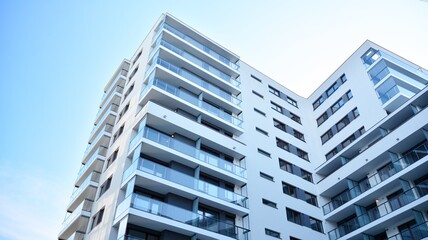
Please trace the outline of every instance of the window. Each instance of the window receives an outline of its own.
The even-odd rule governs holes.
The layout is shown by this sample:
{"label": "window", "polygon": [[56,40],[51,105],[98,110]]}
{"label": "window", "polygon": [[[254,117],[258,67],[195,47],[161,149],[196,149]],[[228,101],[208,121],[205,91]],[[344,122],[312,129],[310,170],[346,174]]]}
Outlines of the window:
{"label": "window", "polygon": [[281,238],[280,235],[280,233],[269,229],[265,228],[265,234],[269,236],[271,236],[277,238]]}
{"label": "window", "polygon": [[340,78],[343,84],[344,83],[347,81],[347,78],[345,74],[340,77]]}
{"label": "window", "polygon": [[297,101],[296,101],[293,99],[287,96],[287,97],[286,101],[290,104],[297,108],[298,108]]}
{"label": "window", "polygon": [[[348,116],[346,116],[340,120],[336,125],[337,131],[339,131],[343,129],[345,127],[350,123],[350,120]],[[358,109],[357,112],[358,114]]]}
{"label": "window", "polygon": [[281,159],[279,159],[279,161],[280,169],[281,169],[293,174],[293,166],[292,164]]}
{"label": "window", "polygon": [[309,172],[303,169],[301,169],[301,175],[302,173],[301,177],[306,180],[312,183],[313,183],[313,181],[312,174]]}
{"label": "window", "polygon": [[124,96],[124,100],[123,101],[127,98],[134,88],[134,84],[132,84],[128,89],[125,94]]}
{"label": "window", "polygon": [[321,136],[322,144],[323,144],[333,137],[334,135],[332,130],[330,128],[328,131]]}
{"label": "window", "polygon": [[325,100],[323,96],[320,96],[313,104],[313,110],[317,109],[324,101]]}
{"label": "window", "polygon": [[291,185],[284,182],[282,182],[283,193],[284,193],[290,196],[297,198],[296,191],[296,187]]}
{"label": "window", "polygon": [[356,118],[360,115],[358,109],[356,108],[352,111],[354,118]]}
{"label": "window", "polygon": [[276,143],[277,147],[278,147],[287,151],[289,151],[289,144],[286,142],[278,138],[276,138]]}
{"label": "window", "polygon": [[274,181],[274,177],[271,176],[262,172],[260,172],[260,177],[264,178],[270,181]]}
{"label": "window", "polygon": [[290,118],[294,121],[300,124],[301,124],[301,120],[300,117],[290,112]]}
{"label": "window", "polygon": [[322,222],[320,220],[310,217],[309,218],[311,229],[319,232],[323,233],[323,231]]}
{"label": "window", "polygon": [[338,152],[337,148],[334,148],[334,149],[330,151],[330,152],[325,155],[326,159],[327,160],[328,160],[337,154]]}
{"label": "window", "polygon": [[269,86],[269,92],[279,97],[280,97],[280,91],[276,89],[271,86]]}
{"label": "window", "polygon": [[277,204],[271,201],[267,200],[263,198],[262,201],[262,203],[268,206],[275,208],[277,208]]}
{"label": "window", "polygon": [[283,113],[283,111],[282,107],[273,102],[271,102],[271,108],[276,111],[280,113]]}
{"label": "window", "polygon": [[286,131],[286,125],[283,123],[275,119],[273,119],[274,123],[274,125],[277,129],[278,128],[283,131]]}
{"label": "window", "polygon": [[300,140],[304,142],[305,142],[304,135],[298,131],[294,129],[293,132],[294,137],[295,137]]}
{"label": "window", "polygon": [[324,112],[317,120],[317,122],[318,126],[319,126],[328,119],[328,115],[327,112]]}
{"label": "window", "polygon": [[336,81],[329,89],[327,89],[326,93],[328,97],[332,95],[339,87],[339,85]]}
{"label": "window", "polygon": [[287,218],[288,221],[301,225],[302,223],[301,217],[301,213],[288,208],[286,208]]}
{"label": "window", "polygon": [[270,158],[271,156],[271,154],[259,148],[258,149],[258,153],[259,153],[266,156]]}
{"label": "window", "polygon": [[350,91],[349,91],[346,93],[348,100],[352,98],[353,96],[352,92]]}
{"label": "window", "polygon": [[142,54],[142,49],[137,55],[133,61],[132,65],[133,65],[137,62],[135,61],[138,61],[139,58]]}
{"label": "window", "polygon": [[262,80],[258,78],[251,74],[251,77],[261,83],[262,81]]}
{"label": "window", "polygon": [[257,92],[253,90],[252,89],[252,93],[259,97],[263,99],[264,97],[264,96]]}
{"label": "window", "polygon": [[118,153],[119,149],[116,149],[107,160],[106,170],[114,161],[115,161],[118,155]]}
{"label": "window", "polygon": [[333,113],[337,111],[339,109],[344,105],[344,101],[342,97],[341,99],[339,99],[336,103],[335,102],[331,108],[331,110]]}
{"label": "window", "polygon": [[104,212],[104,207],[98,211],[92,218],[91,230],[95,227],[100,223],[102,222],[102,220]]}
{"label": "window", "polygon": [[129,77],[129,80],[131,80],[134,76],[138,70],[139,66],[137,66],[132,72]]}
{"label": "window", "polygon": [[290,236],[290,240],[301,240],[301,239],[294,237]]}
{"label": "window", "polygon": [[264,116],[266,116],[266,114],[260,110],[256,108],[254,108],[254,111]]}
{"label": "window", "polygon": [[298,148],[297,149],[297,156],[303,159],[308,161],[309,160],[307,152],[304,151]]}
{"label": "window", "polygon": [[123,133],[124,129],[124,125],[123,125],[117,130],[118,131],[114,134],[112,143],[114,143],[121,134]]}
{"label": "window", "polygon": [[316,196],[310,193],[306,192],[304,192],[305,194],[305,201],[310,204],[316,206],[318,206],[317,200]]}
{"label": "window", "polygon": [[111,182],[112,180],[112,176],[111,176],[101,185],[100,189],[99,198],[110,188]]}
{"label": "window", "polygon": [[124,114],[128,111],[129,107],[129,103],[126,105],[125,106],[119,114],[118,119],[118,121],[121,119]]}
{"label": "window", "polygon": [[257,131],[267,136],[268,136],[268,132],[265,131],[257,127],[256,126],[256,131]]}

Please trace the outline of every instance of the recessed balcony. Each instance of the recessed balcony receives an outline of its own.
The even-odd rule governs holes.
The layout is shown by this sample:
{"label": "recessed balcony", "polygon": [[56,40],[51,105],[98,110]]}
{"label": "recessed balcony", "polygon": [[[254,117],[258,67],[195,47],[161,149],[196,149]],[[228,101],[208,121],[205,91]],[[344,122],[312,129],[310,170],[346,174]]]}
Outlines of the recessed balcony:
{"label": "recessed balcony", "polygon": [[60,240],[76,239],[77,235],[81,235],[82,233],[86,233],[87,228],[91,214],[91,210],[93,202],[92,201],[84,200],[81,204],[76,207],[72,213],[68,212],[64,221],[62,225],[62,229],[58,237]]}
{"label": "recessed balcony", "polygon": [[[124,171],[122,179],[122,183],[126,183],[133,176],[137,175],[136,185],[164,194],[170,192],[193,200],[196,197],[200,197],[202,202],[206,202],[206,204],[222,209],[226,208],[229,212],[240,215],[243,215],[247,213],[247,197],[242,195],[201,180],[191,176],[144,158],[138,158],[129,168]],[[215,201],[210,197],[215,197]]]}
{"label": "recessed balcony", "polygon": [[[117,208],[114,222],[118,222],[123,216],[128,215],[128,223],[140,226],[146,226],[153,230],[158,231],[170,230],[190,237],[196,234],[198,239],[204,240],[225,239],[235,239],[244,240],[248,239],[249,230],[239,226],[219,220],[215,218],[210,218],[188,210],[134,193],[128,196],[123,202],[119,204]],[[134,239],[128,236],[123,239]]]}

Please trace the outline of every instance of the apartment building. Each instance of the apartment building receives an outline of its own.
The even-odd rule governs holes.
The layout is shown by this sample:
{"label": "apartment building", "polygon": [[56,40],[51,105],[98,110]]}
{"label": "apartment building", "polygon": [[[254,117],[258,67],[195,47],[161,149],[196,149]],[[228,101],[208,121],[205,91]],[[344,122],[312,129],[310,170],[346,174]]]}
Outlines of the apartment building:
{"label": "apartment building", "polygon": [[59,239],[161,240],[232,239],[304,239],[354,239],[377,240],[423,239],[428,236],[428,98],[428,71],[369,41],[364,42],[309,98],[303,98],[245,63],[238,56],[169,14],[163,14],[131,58],[122,62],[106,86],[75,184]]}

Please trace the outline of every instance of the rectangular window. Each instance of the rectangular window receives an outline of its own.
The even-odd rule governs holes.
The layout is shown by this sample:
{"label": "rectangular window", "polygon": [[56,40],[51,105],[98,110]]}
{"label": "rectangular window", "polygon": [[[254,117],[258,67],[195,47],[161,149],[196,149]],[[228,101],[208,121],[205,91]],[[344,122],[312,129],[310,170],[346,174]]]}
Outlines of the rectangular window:
{"label": "rectangular window", "polygon": [[301,124],[301,120],[300,117],[290,112],[290,118],[294,121],[300,124]]}
{"label": "rectangular window", "polygon": [[311,229],[321,233],[323,233],[323,231],[322,222],[320,220],[310,217],[309,217],[311,228]]}
{"label": "rectangular window", "polygon": [[326,159],[327,160],[328,160],[337,154],[338,152],[337,148],[334,148],[334,149],[330,151],[330,152],[325,155]]}
{"label": "rectangular window", "polygon": [[137,66],[132,72],[129,76],[129,81],[132,79],[138,70],[139,66]]}
{"label": "rectangular window", "polygon": [[348,116],[346,116],[340,120],[336,125],[337,131],[339,131],[343,129],[345,127],[350,123],[350,120]]}
{"label": "rectangular window", "polygon": [[99,198],[110,188],[111,182],[112,180],[112,176],[111,176],[101,185],[100,189]]}
{"label": "rectangular window", "polygon": [[286,208],[287,218],[288,221],[301,225],[302,224],[301,213],[288,208]]}
{"label": "rectangular window", "polygon": [[280,97],[280,91],[276,89],[271,86],[269,86],[269,92],[277,96],[278,97]]}
{"label": "rectangular window", "polygon": [[328,115],[327,112],[324,112],[317,120],[317,122],[318,126],[319,126],[328,119]]}
{"label": "rectangular window", "polygon": [[124,125],[122,125],[116,132],[113,136],[113,139],[112,143],[114,143],[119,137],[123,132],[124,130]]}
{"label": "rectangular window", "polygon": [[344,83],[347,81],[347,78],[345,74],[340,77],[340,78],[343,84]]}
{"label": "rectangular window", "polygon": [[331,110],[333,113],[337,111],[339,109],[344,105],[344,101],[342,98],[340,99],[335,103],[333,105],[331,108]]}
{"label": "rectangular window", "polygon": [[353,95],[351,91],[349,91],[346,93],[348,100],[354,97],[353,96]]}
{"label": "rectangular window", "polygon": [[273,102],[271,102],[271,108],[276,111],[282,114],[283,112],[283,111],[282,107],[277,104]]}
{"label": "rectangular window", "polygon": [[270,153],[259,148],[258,149],[258,153],[259,153],[270,158],[271,156],[271,154]]}
{"label": "rectangular window", "polygon": [[334,135],[332,130],[330,128],[328,131],[321,136],[322,144],[323,144],[333,137]]}
{"label": "rectangular window", "polygon": [[104,212],[104,207],[98,211],[92,218],[91,230],[97,226],[98,224],[102,222],[102,220]]}
{"label": "rectangular window", "polygon": [[279,161],[280,169],[281,169],[288,172],[293,174],[293,166],[292,164],[281,159],[279,159]]}
{"label": "rectangular window", "polygon": [[356,139],[354,134],[353,134],[350,136],[341,143],[342,147],[343,148],[344,148],[350,144]]}
{"label": "rectangular window", "polygon": [[268,136],[268,132],[265,131],[257,127],[255,128],[256,130],[257,131],[267,136]]}
{"label": "rectangular window", "polygon": [[318,206],[317,200],[316,196],[310,193],[306,192],[304,192],[305,194],[305,201],[310,204],[316,206]]}
{"label": "rectangular window", "polygon": [[358,110],[356,107],[353,111],[353,115],[355,119],[356,118],[360,115]]}
{"label": "rectangular window", "polygon": [[262,203],[268,206],[275,208],[277,208],[277,204],[271,201],[267,200],[263,198],[262,201]]}
{"label": "rectangular window", "polygon": [[308,153],[298,148],[297,149],[297,156],[305,160],[309,161]]}
{"label": "rectangular window", "polygon": [[329,89],[327,89],[326,93],[328,97],[332,95],[339,87],[339,85],[336,81]]}
{"label": "rectangular window", "polygon": [[282,182],[283,193],[284,193],[295,198],[297,198],[296,191],[296,187],[284,182]]}
{"label": "rectangular window", "polygon": [[107,160],[106,170],[117,158],[119,149],[116,149],[110,156]]}
{"label": "rectangular window", "polygon": [[266,114],[260,110],[256,108],[254,108],[254,111],[264,116],[266,116]]}
{"label": "rectangular window", "polygon": [[252,93],[261,98],[264,99],[264,96],[257,92],[253,90],[252,89]]}
{"label": "rectangular window", "polygon": [[278,147],[287,151],[289,151],[289,144],[286,142],[278,138],[276,138],[276,143],[277,147]]}
{"label": "rectangular window", "polygon": [[324,101],[325,100],[321,95],[313,104],[313,110],[317,109]]}
{"label": "rectangular window", "polygon": [[128,89],[125,94],[124,97],[123,101],[121,102],[125,101],[126,97],[127,98],[134,88],[134,84],[132,84]]}
{"label": "rectangular window", "polygon": [[262,172],[260,172],[260,177],[264,178],[270,181],[274,181],[274,177],[271,176]]}
{"label": "rectangular window", "polygon": [[138,61],[139,58],[142,54],[142,49],[137,55],[133,61],[132,65],[133,65],[137,62],[135,61]]}
{"label": "rectangular window", "polygon": [[280,233],[269,229],[265,228],[265,234],[269,236],[277,238],[281,238],[280,235]]}
{"label": "rectangular window", "polygon": [[293,99],[287,96],[287,97],[286,101],[290,104],[297,108],[298,108],[297,101],[296,101]]}
{"label": "rectangular window", "polygon": [[262,81],[262,80],[258,78],[251,74],[251,77],[261,83]]}
{"label": "rectangular window", "polygon": [[301,177],[306,180],[312,183],[313,183],[313,181],[312,174],[309,172],[303,169],[301,169],[301,175],[302,173]]}
{"label": "rectangular window", "polygon": [[283,123],[275,119],[273,119],[274,125],[277,129],[278,128],[283,131],[286,131],[286,125]]}
{"label": "rectangular window", "polygon": [[304,142],[305,142],[304,135],[296,130],[294,128],[293,133],[294,137],[295,137],[300,140]]}

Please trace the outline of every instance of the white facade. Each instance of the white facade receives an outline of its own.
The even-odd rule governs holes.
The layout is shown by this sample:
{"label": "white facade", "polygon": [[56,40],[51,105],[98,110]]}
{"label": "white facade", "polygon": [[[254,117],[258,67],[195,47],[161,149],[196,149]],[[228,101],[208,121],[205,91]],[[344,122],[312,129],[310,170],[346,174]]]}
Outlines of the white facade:
{"label": "white facade", "polygon": [[170,15],[165,13],[158,21],[130,60],[124,60],[106,87],[82,163],[59,239],[192,239],[351,239],[421,239],[428,236],[428,141],[428,110],[427,71],[369,41],[356,50],[309,98],[302,98],[243,62],[236,55]]}

